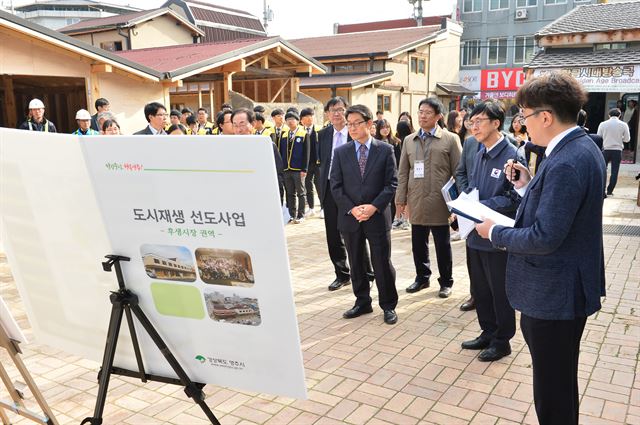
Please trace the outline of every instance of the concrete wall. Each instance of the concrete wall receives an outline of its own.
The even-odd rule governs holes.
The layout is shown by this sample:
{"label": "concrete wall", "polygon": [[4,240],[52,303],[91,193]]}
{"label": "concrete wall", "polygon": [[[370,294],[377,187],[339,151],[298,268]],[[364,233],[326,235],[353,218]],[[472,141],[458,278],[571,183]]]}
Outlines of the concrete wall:
{"label": "concrete wall", "polygon": [[[75,38],[99,48],[101,47],[101,43],[108,42],[121,41],[123,50],[128,50],[126,38],[120,35],[116,30],[107,31],[88,34],[74,35],[72,36]],[[124,29],[123,33],[126,34],[129,32]]]}
{"label": "concrete wall", "polygon": [[[76,77],[85,78],[86,102],[91,113],[95,113],[93,108],[94,98],[90,92],[91,82],[91,61],[78,54],[38,41],[29,41],[4,31],[0,29],[0,74],[26,75],[41,76],[45,85],[47,76]],[[129,134],[142,128],[146,125],[143,110],[145,104],[154,101],[163,102],[163,89],[160,83],[142,80],[138,78],[133,79],[119,73],[99,73],[100,96],[109,99],[112,111],[115,113],[124,133]]]}
{"label": "concrete wall", "polygon": [[[137,81],[115,73],[108,74],[100,74],[99,79],[101,90],[100,95],[106,98],[110,101],[111,109],[121,127],[123,134],[131,134],[143,128],[148,124],[144,115],[144,105],[151,102],[157,102],[164,103],[162,86],[158,83]],[[90,112],[95,113],[92,107]]]}
{"label": "concrete wall", "polygon": [[165,15],[143,23],[135,28],[131,31],[132,39],[132,49],[136,49],[174,45],[189,44],[193,43],[192,30],[181,24],[177,25],[178,21],[172,17]]}
{"label": "concrete wall", "polygon": [[450,32],[447,37],[436,42],[434,47],[431,51],[430,58],[428,63],[429,75],[429,95],[434,95],[436,90],[436,83],[458,83],[459,79],[460,55],[455,53],[460,51],[460,36]]}
{"label": "concrete wall", "polygon": [[494,65],[488,66],[497,68],[510,67],[519,67],[523,64],[514,64],[515,36],[532,36],[543,27],[573,9],[579,5],[596,4],[596,0],[579,1],[569,0],[565,4],[551,5],[545,5],[545,0],[538,0],[537,6],[526,7],[528,15],[527,19],[521,20],[515,20],[516,4],[515,0],[509,2],[509,8],[504,10],[489,11],[489,0],[483,0],[482,12],[472,13],[463,13],[463,0],[458,0],[458,7],[461,13],[460,20],[463,24],[464,30],[462,40],[481,39],[481,60],[479,66],[466,66],[461,69],[486,69],[488,55],[487,38],[507,37],[507,63],[503,65]]}

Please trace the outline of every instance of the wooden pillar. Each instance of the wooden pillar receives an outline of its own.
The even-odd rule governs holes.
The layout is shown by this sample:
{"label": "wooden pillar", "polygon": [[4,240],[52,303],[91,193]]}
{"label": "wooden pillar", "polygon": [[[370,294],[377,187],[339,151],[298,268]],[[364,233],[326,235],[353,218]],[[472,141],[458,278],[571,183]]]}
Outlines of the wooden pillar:
{"label": "wooden pillar", "polygon": [[255,102],[259,102],[258,95],[259,97],[258,84],[258,80],[254,80],[254,94],[253,99]]}
{"label": "wooden pillar", "polygon": [[209,84],[209,104],[210,110],[209,108],[210,119],[211,121],[215,120],[214,98],[214,93],[213,95],[214,90],[213,85],[214,83],[215,82],[211,81],[207,84]]}
{"label": "wooden pillar", "polygon": [[198,92],[198,108],[201,108],[202,106],[202,93],[200,84],[198,82],[197,86]]}
{"label": "wooden pillar", "polygon": [[270,102],[271,102],[272,97],[271,88],[271,81],[269,78],[267,81],[267,101]]}
{"label": "wooden pillar", "polygon": [[223,85],[222,102],[224,103],[228,103],[229,101],[229,92],[232,88],[232,82],[233,84],[232,78],[233,72],[225,72],[224,75],[223,81]]}
{"label": "wooden pillar", "polygon": [[19,123],[17,123],[16,103],[13,82],[13,77],[6,75],[2,75],[5,96],[6,116],[6,124],[8,128],[16,128]]}
{"label": "wooden pillar", "polygon": [[299,90],[299,79],[294,77],[295,78],[291,78],[290,82],[291,98],[291,102],[296,104],[297,100],[297,94]]}

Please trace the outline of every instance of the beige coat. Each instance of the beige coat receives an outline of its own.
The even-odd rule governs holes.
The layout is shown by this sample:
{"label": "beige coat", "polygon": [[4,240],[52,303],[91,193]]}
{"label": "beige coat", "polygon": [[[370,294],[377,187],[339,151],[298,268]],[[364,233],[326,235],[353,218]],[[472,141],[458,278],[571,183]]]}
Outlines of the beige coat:
{"label": "beige coat", "polygon": [[[437,127],[434,138],[428,138],[424,143],[419,136],[419,131],[411,134],[405,138],[400,158],[398,176],[398,186],[395,199],[398,204],[408,205],[411,224],[432,226],[447,225],[450,214],[441,192],[442,187],[453,177],[461,155],[461,147],[458,135]],[[425,171],[424,178],[414,179],[414,164],[417,152],[417,160],[424,159],[425,165]]]}

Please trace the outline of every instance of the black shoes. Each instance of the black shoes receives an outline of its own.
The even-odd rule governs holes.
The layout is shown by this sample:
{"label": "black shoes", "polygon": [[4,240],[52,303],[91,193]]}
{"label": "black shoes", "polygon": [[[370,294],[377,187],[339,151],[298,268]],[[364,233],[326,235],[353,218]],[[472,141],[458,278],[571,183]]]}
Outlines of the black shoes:
{"label": "black shoes", "polygon": [[511,354],[510,346],[500,348],[496,346],[491,346],[483,350],[478,356],[478,360],[484,362],[489,362],[496,361],[502,358]]}
{"label": "black shoes", "polygon": [[470,311],[475,309],[475,301],[472,295],[468,300],[467,300],[460,306],[460,310],[463,311]]}
{"label": "black shoes", "polygon": [[348,319],[350,319],[358,317],[364,314],[372,313],[373,311],[371,305],[366,306],[362,306],[356,305],[354,307],[350,309],[343,313],[343,318]]}
{"label": "black shoes", "polygon": [[351,280],[342,281],[338,281],[340,280],[336,279],[328,286],[328,290],[330,291],[334,291],[339,289],[343,287],[343,286],[347,286],[351,284]]}
{"label": "black shoes", "polygon": [[462,342],[461,347],[464,349],[477,350],[481,350],[490,346],[491,340],[490,338],[480,336],[472,340]]}
{"label": "black shoes", "polygon": [[428,288],[430,285],[429,281],[423,283],[416,281],[414,281],[410,286],[406,288],[406,292],[409,293],[414,293],[426,288]]}
{"label": "black shoes", "polygon": [[452,291],[452,288],[450,287],[441,287],[441,288],[438,295],[439,295],[440,298],[447,298],[451,295]]}
{"label": "black shoes", "polygon": [[396,313],[395,310],[384,310],[384,322],[391,325],[396,323],[398,318]]}

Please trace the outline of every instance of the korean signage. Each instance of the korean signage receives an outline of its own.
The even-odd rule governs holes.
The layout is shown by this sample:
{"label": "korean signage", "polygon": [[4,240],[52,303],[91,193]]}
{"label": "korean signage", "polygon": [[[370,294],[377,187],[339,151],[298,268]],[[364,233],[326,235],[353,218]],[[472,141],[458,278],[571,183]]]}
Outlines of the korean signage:
{"label": "korean signage", "polygon": [[522,68],[504,68],[500,69],[490,69],[481,71],[481,91],[499,91],[504,92],[511,91],[516,92],[524,83],[525,79],[525,75]]}
{"label": "korean signage", "polygon": [[572,67],[549,69],[535,69],[533,76],[539,76],[549,72],[556,71],[565,72],[569,73],[582,83],[586,90],[593,92],[636,92],[640,91],[640,65],[609,65],[607,66],[585,67]]}
{"label": "korean signage", "polygon": [[[105,273],[99,264],[107,253],[130,257],[131,261],[122,264],[127,287],[137,294],[143,309],[189,376],[196,382],[300,398],[306,398],[304,373],[273,154],[269,143],[261,136],[219,136],[214,143],[204,137],[104,136],[87,137],[0,129],[0,221],[3,225],[8,258],[37,339],[41,343],[97,361],[102,360],[110,309],[109,292],[117,288],[115,273]],[[140,326],[136,326],[147,373],[174,378],[172,369]],[[123,323],[114,366],[138,370],[127,329]]]}
{"label": "korean signage", "polygon": [[480,70],[461,70],[459,73],[459,83],[463,86],[473,91],[480,92]]}

